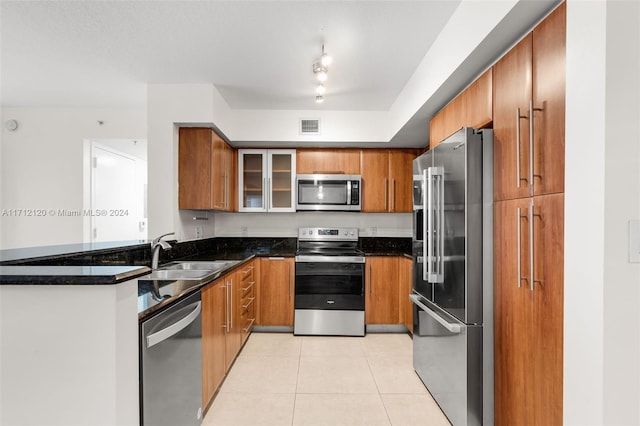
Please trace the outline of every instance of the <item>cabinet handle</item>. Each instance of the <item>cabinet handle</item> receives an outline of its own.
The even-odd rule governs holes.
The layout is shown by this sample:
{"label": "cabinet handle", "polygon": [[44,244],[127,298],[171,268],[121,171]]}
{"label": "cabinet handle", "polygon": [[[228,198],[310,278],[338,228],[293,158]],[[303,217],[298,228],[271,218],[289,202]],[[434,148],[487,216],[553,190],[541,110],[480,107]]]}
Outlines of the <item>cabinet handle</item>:
{"label": "cabinet handle", "polygon": [[530,244],[530,290],[534,292],[534,265],[535,267],[534,258],[534,226],[533,222],[534,210],[533,200],[531,200],[529,207],[529,222]]}
{"label": "cabinet handle", "polygon": [[224,208],[227,209],[228,209],[228,195],[229,190],[228,177],[228,173],[229,172],[225,171],[224,178]]}
{"label": "cabinet handle", "polygon": [[255,282],[256,281],[251,281],[253,282],[250,282],[248,286],[243,288],[242,289],[243,292],[245,292],[252,288],[254,286]]}
{"label": "cabinet handle", "polygon": [[396,183],[395,179],[392,179],[391,182],[391,200],[392,204],[391,208],[393,212],[394,211],[396,210],[396,197],[395,192],[396,194],[395,187],[395,183]]}
{"label": "cabinet handle", "polygon": [[530,225],[529,223],[531,237],[530,240],[530,252],[531,250],[530,259],[530,266],[531,270],[530,275],[530,290],[534,291],[535,282],[541,284],[541,281],[535,279],[535,235],[534,218],[537,217],[542,218],[542,214],[535,213],[535,206],[533,200],[531,200],[530,205]]}
{"label": "cabinet handle", "polygon": [[[534,153],[533,144],[533,139],[534,135],[533,128],[533,101],[531,98],[529,105],[529,191],[530,195],[533,195],[533,157]],[[531,285],[533,291],[533,281]]]}
{"label": "cabinet handle", "polygon": [[246,269],[242,271],[243,277],[243,279],[248,275],[254,270],[254,266],[251,266]]}
{"label": "cabinet handle", "polygon": [[242,305],[243,309],[245,309],[245,310],[254,302],[255,298],[256,297],[251,297],[246,305]]}
{"label": "cabinet handle", "polygon": [[529,106],[530,121],[529,138],[530,147],[529,152],[529,166],[530,170],[529,174],[530,182],[529,184],[530,188],[530,195],[533,195],[534,177],[538,177],[541,178],[542,176],[538,174],[534,174],[534,111],[542,111],[542,108],[534,108],[533,99],[531,99]]}
{"label": "cabinet handle", "polygon": [[268,210],[272,209],[273,208],[272,201],[272,179],[270,178],[267,179],[268,187],[267,195],[268,205]]}
{"label": "cabinet handle", "polygon": [[528,277],[522,277],[521,266],[521,219],[522,221],[521,209],[519,206],[517,209],[517,278],[518,276],[517,283],[517,287],[520,288],[522,280],[526,280]]}
{"label": "cabinet handle", "polygon": [[251,328],[254,322],[255,322],[255,318],[251,318],[253,319],[250,319],[250,321],[249,325],[245,328],[243,328],[243,332],[248,332]]}
{"label": "cabinet handle", "polygon": [[516,168],[517,188],[521,188],[521,181],[527,181],[527,178],[521,178],[521,155],[520,151],[521,135],[520,119],[525,119],[528,117],[520,115],[520,109],[521,108],[517,107],[516,112]]}
{"label": "cabinet handle", "polygon": [[228,333],[229,331],[229,294],[228,283],[229,282],[225,281],[225,285],[223,287],[225,290],[225,323],[223,327],[225,328],[225,332]]}
{"label": "cabinet handle", "polygon": [[291,270],[290,263],[287,263],[288,275],[289,293],[290,298],[292,294],[291,287]]}
{"label": "cabinet handle", "polygon": [[368,271],[367,278],[369,278],[365,281],[368,281],[369,293],[371,297],[372,294],[372,288],[371,281],[372,277],[371,272],[371,264],[369,264],[368,267]]}
{"label": "cabinet handle", "polygon": [[267,206],[267,197],[266,193],[267,177],[263,178],[262,193],[262,207],[266,212]]}
{"label": "cabinet handle", "polygon": [[385,201],[384,210],[388,210],[388,180],[389,179],[385,178],[385,186],[384,199]]}
{"label": "cabinet handle", "polygon": [[230,319],[230,330],[233,329],[233,279],[231,279],[230,282],[230,310],[229,308],[230,315],[229,313]]}

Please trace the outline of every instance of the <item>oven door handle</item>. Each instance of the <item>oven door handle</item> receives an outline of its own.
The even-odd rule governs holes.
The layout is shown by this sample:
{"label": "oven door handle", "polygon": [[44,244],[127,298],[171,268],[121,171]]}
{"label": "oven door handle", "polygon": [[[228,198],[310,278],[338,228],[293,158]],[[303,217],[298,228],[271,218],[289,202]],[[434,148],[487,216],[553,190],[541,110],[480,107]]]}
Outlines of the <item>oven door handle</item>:
{"label": "oven door handle", "polygon": [[420,296],[414,294],[410,294],[409,297],[411,301],[440,324],[447,329],[450,333],[457,334],[461,333],[461,328],[459,324],[452,324],[447,321],[437,313],[427,306],[420,301]]}

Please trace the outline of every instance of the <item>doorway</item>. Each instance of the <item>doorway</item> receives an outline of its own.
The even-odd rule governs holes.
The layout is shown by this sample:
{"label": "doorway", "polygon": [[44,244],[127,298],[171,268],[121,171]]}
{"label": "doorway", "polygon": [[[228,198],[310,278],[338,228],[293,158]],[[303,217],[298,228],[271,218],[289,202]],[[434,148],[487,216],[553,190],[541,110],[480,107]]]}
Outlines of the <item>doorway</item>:
{"label": "doorway", "polygon": [[85,223],[84,242],[130,241],[147,239],[147,153],[146,140],[89,140],[89,155],[85,156],[85,162],[90,162],[85,169],[89,171],[85,176],[85,192],[84,211]]}

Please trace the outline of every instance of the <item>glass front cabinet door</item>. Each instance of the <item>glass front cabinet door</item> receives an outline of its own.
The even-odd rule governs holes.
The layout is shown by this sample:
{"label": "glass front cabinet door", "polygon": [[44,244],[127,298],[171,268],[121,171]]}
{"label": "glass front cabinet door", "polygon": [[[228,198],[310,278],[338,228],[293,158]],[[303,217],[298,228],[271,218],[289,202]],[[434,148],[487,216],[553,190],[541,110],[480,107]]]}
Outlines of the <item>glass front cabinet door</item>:
{"label": "glass front cabinet door", "polygon": [[238,211],[243,212],[295,212],[295,206],[296,150],[277,150],[239,149],[238,154],[238,181],[239,187],[238,196],[239,200]]}

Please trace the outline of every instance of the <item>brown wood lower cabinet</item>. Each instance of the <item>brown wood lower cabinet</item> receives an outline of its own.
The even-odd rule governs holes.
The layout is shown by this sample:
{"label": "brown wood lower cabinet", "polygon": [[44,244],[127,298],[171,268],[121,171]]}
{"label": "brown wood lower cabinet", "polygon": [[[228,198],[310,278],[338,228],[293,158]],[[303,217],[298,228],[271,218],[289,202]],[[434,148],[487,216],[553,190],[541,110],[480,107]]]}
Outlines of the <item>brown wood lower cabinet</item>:
{"label": "brown wood lower cabinet", "polygon": [[256,259],[225,275],[202,288],[202,373],[203,409],[206,409],[251,331],[254,318],[255,283],[254,275]]}
{"label": "brown wood lower cabinet", "polygon": [[399,258],[395,256],[381,256],[379,257],[366,257],[366,267],[365,274],[366,278],[365,289],[366,296],[365,301],[365,320],[366,324],[400,324],[400,313],[399,303],[400,283],[398,271],[399,262]]}
{"label": "brown wood lower cabinet", "polygon": [[494,291],[495,351],[495,425],[562,425],[563,371],[563,255],[564,194],[551,195],[495,202]]}
{"label": "brown wood lower cabinet", "polygon": [[240,315],[240,332],[243,344],[247,339],[255,322],[256,316],[256,277],[258,273],[255,266],[260,264],[255,258],[245,266],[239,269],[237,275],[239,284],[238,287],[238,307]]}
{"label": "brown wood lower cabinet", "polygon": [[258,314],[256,320],[256,324],[264,326],[293,326],[294,275],[295,271],[294,258],[276,257],[265,257],[260,259],[260,276],[258,290]]}
{"label": "brown wood lower cabinet", "polygon": [[226,300],[225,277],[222,277],[205,287],[202,291],[202,352],[203,362],[202,369],[203,395],[202,408],[206,408],[224,378],[226,370],[226,346],[225,342],[226,336]]}

